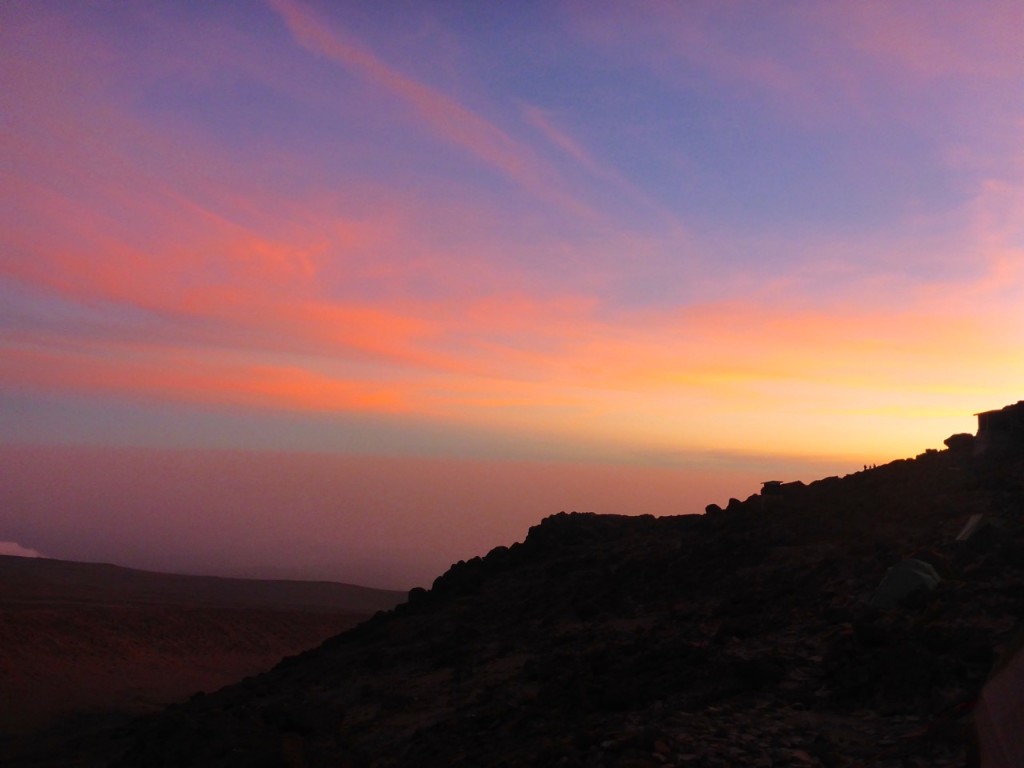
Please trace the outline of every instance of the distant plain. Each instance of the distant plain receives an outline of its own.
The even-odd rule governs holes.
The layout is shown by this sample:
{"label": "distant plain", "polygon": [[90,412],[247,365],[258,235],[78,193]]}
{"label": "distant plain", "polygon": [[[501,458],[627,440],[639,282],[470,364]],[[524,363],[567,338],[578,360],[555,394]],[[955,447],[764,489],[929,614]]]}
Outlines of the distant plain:
{"label": "distant plain", "polygon": [[17,740],[48,729],[66,730],[69,722],[152,711],[201,691],[209,692],[270,668],[285,656],[297,654],[405,599],[404,593],[329,582],[271,581],[152,573],[105,564],[0,556],[0,691],[0,757]]}

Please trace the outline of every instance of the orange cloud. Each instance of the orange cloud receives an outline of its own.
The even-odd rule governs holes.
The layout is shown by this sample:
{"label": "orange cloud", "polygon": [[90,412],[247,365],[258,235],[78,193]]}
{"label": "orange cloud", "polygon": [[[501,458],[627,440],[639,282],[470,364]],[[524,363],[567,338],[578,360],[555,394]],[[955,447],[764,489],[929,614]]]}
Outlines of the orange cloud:
{"label": "orange cloud", "polygon": [[[442,202],[409,194],[400,176],[373,183],[345,179],[342,192],[310,187],[290,196],[218,156],[218,146],[117,111],[98,88],[76,96],[61,67],[39,72],[7,55],[3,61],[32,75],[15,100],[25,106],[3,148],[12,160],[0,271],[4,289],[38,305],[3,329],[3,386],[68,390],[270,408],[416,414],[452,423],[670,449],[678,445],[793,450],[868,441],[873,414],[969,414],[982,392],[994,407],[1018,398],[1023,381],[1019,311],[1024,304],[1020,163],[993,171],[962,210],[942,212],[955,239],[871,233],[840,243],[785,233],[773,246],[788,253],[780,275],[748,256],[728,264],[734,251],[757,249],[767,239],[758,231],[745,242],[725,233],[682,241],[610,228],[583,236],[536,228],[522,212],[454,193]],[[582,208],[531,148],[442,92],[400,72],[290,0],[272,3],[299,45],[365,79],[403,103],[430,131],[562,211]],[[786,101],[815,95],[834,72],[800,69],[704,36],[706,22],[658,29],[693,45],[651,51],[652,55],[690,56]],[[642,204],[646,197],[545,111],[526,106],[524,119],[577,166]],[[623,273],[656,289],[671,280],[687,284],[654,304],[618,294],[616,279]],[[922,72],[936,65],[929,37],[907,48]],[[885,38],[863,56],[897,56],[899,40]],[[824,11],[804,22],[811,29],[825,28],[839,17]],[[285,164],[271,149],[259,158]],[[936,264],[956,275],[935,277]]]}
{"label": "orange cloud", "polygon": [[[169,235],[142,244],[113,217],[56,188],[21,181],[19,200],[25,211],[61,222],[61,229],[30,238],[16,227],[4,235],[18,257],[0,260],[0,274],[44,298],[95,311],[96,323],[28,333],[20,341],[37,346],[5,350],[6,386],[54,388],[262,407],[409,413],[481,427],[670,448],[674,445],[813,450],[823,437],[811,427],[796,435],[786,419],[795,412],[809,413],[849,444],[872,423],[862,412],[971,413],[978,392],[990,392],[995,407],[1024,381],[1019,357],[1021,289],[1019,186],[990,181],[967,210],[968,231],[947,248],[982,254],[970,283],[926,283],[878,300],[854,270],[818,299],[798,280],[767,282],[740,302],[731,287],[718,299],[646,310],[617,306],[581,273],[575,293],[558,282],[526,294],[527,270],[490,261],[495,242],[467,243],[482,255],[466,262],[416,242],[402,214],[350,221],[314,206],[288,226],[270,216],[262,228],[248,226],[174,192],[136,203],[111,191],[112,198]],[[145,338],[144,355],[111,352],[110,344]],[[139,309],[153,326],[119,322],[118,313]],[[362,280],[388,288],[370,299],[357,296]],[[430,279],[439,287],[436,296],[417,296],[416,284]],[[563,256],[587,263],[580,245],[567,245]],[[236,363],[219,361],[215,349],[238,349]],[[109,189],[98,182],[89,190],[102,199]],[[878,251],[879,262],[897,252]],[[401,277],[414,271],[408,289]],[[443,225],[458,227],[457,215]]]}
{"label": "orange cloud", "polygon": [[[277,292],[273,284],[177,286],[186,275],[171,259],[152,270],[137,270],[139,255],[121,248],[98,264],[71,258],[49,273],[64,296],[82,301],[120,300],[202,321],[205,331],[190,338],[177,330],[174,342],[146,344],[144,357],[112,355],[100,337],[81,337],[76,352],[68,353],[59,340],[34,338],[50,348],[46,353],[11,352],[12,383],[274,407],[381,412],[404,410],[444,419],[510,429],[572,433],[610,440],[617,435],[669,445],[672,431],[693,440],[694,410],[709,413],[704,439],[718,446],[772,442],[770,429],[756,437],[746,434],[740,420],[720,417],[722,410],[747,414],[758,409],[783,414],[795,407],[834,412],[850,410],[843,400],[883,410],[924,390],[940,394],[952,411],[971,412],[964,393],[977,392],[995,372],[1009,383],[1021,377],[1013,334],[999,329],[1006,316],[998,306],[976,307],[923,291],[915,302],[897,310],[857,306],[857,294],[817,307],[796,296],[713,302],[683,309],[631,311],[611,308],[586,295],[543,298],[512,294],[462,298],[454,304],[399,299],[376,303],[324,299],[311,290]],[[247,351],[244,363],[213,363],[201,346],[205,334]],[[272,366],[251,362],[264,353],[294,357],[308,352],[316,358]]]}
{"label": "orange cloud", "polygon": [[321,374],[295,366],[232,360],[206,352],[105,345],[85,353],[29,348],[6,348],[3,355],[10,369],[4,376],[3,386],[38,391],[71,391],[112,394],[122,397],[319,411],[363,411],[381,413],[407,412],[413,408],[416,392],[404,383],[391,381],[353,380]]}

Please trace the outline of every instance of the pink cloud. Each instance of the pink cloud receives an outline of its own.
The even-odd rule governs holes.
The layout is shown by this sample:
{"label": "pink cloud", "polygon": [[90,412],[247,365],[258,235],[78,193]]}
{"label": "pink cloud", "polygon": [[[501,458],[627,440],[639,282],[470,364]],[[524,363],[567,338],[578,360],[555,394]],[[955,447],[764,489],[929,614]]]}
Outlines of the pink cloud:
{"label": "pink cloud", "polygon": [[40,552],[34,549],[24,547],[16,542],[8,541],[0,541],[0,556],[10,556],[30,558],[39,558],[44,557]]}
{"label": "pink cloud", "polygon": [[[103,307],[107,325],[66,329],[82,343],[84,334],[132,337],[131,325],[118,325],[117,314],[124,309],[141,310],[171,325],[176,345],[229,344],[252,350],[304,352],[385,359],[402,364],[449,370],[467,367],[450,349],[444,326],[458,323],[462,301],[502,286],[526,285],[523,272],[479,255],[496,244],[478,239],[497,214],[470,207],[409,206],[384,187],[364,197],[376,203],[346,212],[347,201],[310,197],[289,202],[257,188],[246,194],[199,171],[211,161],[221,177],[212,147],[172,148],[172,155],[183,161],[171,180],[152,178],[147,169],[111,149],[113,145],[134,147],[137,156],[161,156],[168,136],[109,111],[48,97],[37,103],[36,128],[22,135],[35,160],[11,178],[19,215],[5,235],[9,256],[0,262],[0,275],[39,294],[84,307]],[[405,285],[434,284],[438,296],[425,300],[410,296]],[[428,226],[457,245],[424,243],[418,233]],[[67,157],[52,157],[45,148],[55,143],[75,150]],[[348,197],[361,198],[359,185],[349,184]],[[362,299],[359,294],[385,291],[383,298]]]}
{"label": "pink cloud", "polygon": [[595,213],[567,192],[550,169],[543,166],[530,149],[475,112],[443,93],[393,69],[372,53],[323,20],[315,17],[309,9],[294,0],[269,0],[270,6],[280,15],[299,44],[308,50],[362,75],[379,87],[409,105],[434,133],[450,143],[467,151],[481,161],[501,172],[541,199],[552,202],[577,215],[592,219]]}
{"label": "pink cloud", "polygon": [[[39,300],[40,315],[56,304],[90,316],[87,324],[47,318],[47,325],[6,332],[4,385],[274,408],[426,414],[505,428],[644,437],[629,417],[660,439],[713,399],[722,409],[793,404],[780,385],[803,386],[814,398],[840,400],[860,390],[871,400],[883,386],[902,394],[941,379],[948,388],[975,389],[986,380],[1020,381],[1014,365],[1021,289],[1019,170],[990,176],[966,210],[957,212],[958,240],[946,244],[869,233],[855,243],[780,236],[790,266],[779,276],[770,264],[683,270],[680,261],[719,258],[730,235],[682,244],[615,230],[578,238],[533,228],[531,219],[459,193],[438,201],[403,192],[403,178],[345,181],[343,193],[309,186],[287,196],[222,157],[211,138],[144,120],[105,90],[103,77],[84,65],[78,95],[54,57],[15,62],[10,53],[3,60],[30,76],[10,97],[26,107],[8,141],[14,163],[0,272],[8,286]],[[549,201],[559,179],[527,146],[453,98],[399,71],[293,2],[274,5],[300,46],[362,77],[402,103],[436,135]],[[652,58],[688,56],[783,101],[812,95],[832,75],[723,43],[706,17],[654,6]],[[552,146],[586,172],[641,200],[643,196],[550,112],[526,106],[523,117]],[[683,279],[696,296],[641,311],[616,298],[615,277],[643,269],[648,283]],[[936,279],[934,265],[948,262],[967,273],[967,280]],[[825,29],[839,17],[824,11],[802,22],[810,31]],[[928,278],[896,279],[906,265],[930,272]],[[767,240],[760,231],[741,246],[755,253]],[[288,157],[270,148],[259,158],[284,165]],[[747,439],[738,424],[714,440]],[[926,40],[916,54],[926,70],[930,48]],[[661,273],[660,252],[675,270]],[[888,37],[877,45],[900,53]],[[951,356],[964,364],[949,372]]]}
{"label": "pink cloud", "polygon": [[1024,72],[1017,31],[1024,25],[1024,12],[1018,2],[1003,0],[987,5],[985,14],[957,2],[937,2],[928,6],[854,1],[811,6],[775,8],[741,14],[728,4],[633,3],[600,13],[585,5],[577,6],[573,29],[603,49],[643,64],[665,81],[687,87],[693,84],[695,70],[748,98],[772,105],[781,119],[812,125],[857,119],[873,122],[891,120],[894,114],[908,120],[920,120],[922,110],[948,115],[949,99],[932,101],[929,86],[944,78],[944,94],[954,82],[977,91],[987,81],[1012,81]]}
{"label": "pink cloud", "polygon": [[[1007,305],[980,306],[924,290],[900,308],[861,304],[860,286],[817,303],[798,293],[779,292],[711,302],[682,309],[612,310],[590,295],[538,297],[514,294],[466,297],[453,304],[396,302],[375,305],[329,302],[300,295],[279,300],[256,284],[238,289],[207,288],[160,306],[222,323],[221,338],[233,327],[251,341],[231,355],[177,341],[128,345],[83,338],[72,352],[59,337],[32,336],[32,346],[7,346],[5,386],[23,389],[76,391],[262,408],[414,414],[514,433],[575,435],[579,439],[667,444],[696,433],[716,449],[763,439],[783,428],[786,411],[794,407],[793,389],[801,390],[800,407],[816,402],[823,408],[841,407],[844,396],[882,409],[941,383],[946,392],[970,392],[988,379],[1015,380],[1013,334],[1005,331]],[[755,434],[728,419],[695,431],[694,407],[715,414],[759,409],[776,414],[781,423]],[[953,396],[948,409],[971,413],[967,397]],[[295,354],[303,349],[331,356],[321,361]],[[951,354],[961,361],[956,370],[948,369]],[[799,443],[813,449],[812,435]],[[263,353],[277,349],[281,353],[269,359]],[[786,442],[772,437],[777,451]]]}
{"label": "pink cloud", "polygon": [[924,14],[919,7],[881,2],[850,2],[837,9],[835,31],[853,47],[868,56],[897,65],[892,68],[893,75],[932,78],[947,75],[961,75],[1004,78],[1018,76],[1024,71],[1024,61],[1020,55],[1018,33],[1024,24],[1024,8],[1018,3],[1009,0],[987,4],[985,14],[955,1],[934,3]]}

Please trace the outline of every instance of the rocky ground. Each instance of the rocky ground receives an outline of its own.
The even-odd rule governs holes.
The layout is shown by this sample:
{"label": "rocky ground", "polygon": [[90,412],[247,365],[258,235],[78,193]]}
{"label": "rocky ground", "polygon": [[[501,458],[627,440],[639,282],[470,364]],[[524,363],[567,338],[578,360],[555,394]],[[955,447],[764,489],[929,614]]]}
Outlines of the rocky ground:
{"label": "rocky ground", "polygon": [[[1001,656],[1016,647],[1024,599],[1024,460],[1015,456],[976,458],[961,441],[955,450],[935,451],[841,478],[788,486],[699,516],[663,518],[561,514],[543,520],[522,542],[455,565],[427,590],[413,590],[408,602],[242,683],[80,741],[63,765],[175,766],[839,766],[966,766],[974,763],[972,703]],[[910,556],[930,562],[944,579],[934,590],[919,592],[891,609],[869,604],[888,568]],[[998,516],[1008,524],[962,544],[953,540],[974,513]]]}

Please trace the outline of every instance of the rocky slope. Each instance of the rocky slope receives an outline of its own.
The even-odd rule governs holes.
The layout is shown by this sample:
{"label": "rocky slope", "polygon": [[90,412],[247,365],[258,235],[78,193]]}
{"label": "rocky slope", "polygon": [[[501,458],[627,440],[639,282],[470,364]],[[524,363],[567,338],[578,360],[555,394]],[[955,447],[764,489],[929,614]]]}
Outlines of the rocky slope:
{"label": "rocky slope", "polygon": [[[657,518],[558,514],[531,529],[525,541],[455,565],[427,591],[413,590],[408,602],[258,676],[78,745],[74,764],[288,766],[965,766],[973,761],[971,704],[1000,655],[1014,644],[1024,604],[1024,535],[1016,525],[1024,508],[1024,460],[1017,456],[974,458],[968,440],[953,447],[850,475],[783,487],[699,516]],[[877,609],[869,603],[887,569],[909,556],[930,562],[944,579],[935,590],[917,592],[893,608]],[[963,544],[953,541],[972,513],[1000,516],[1009,524]]]}

